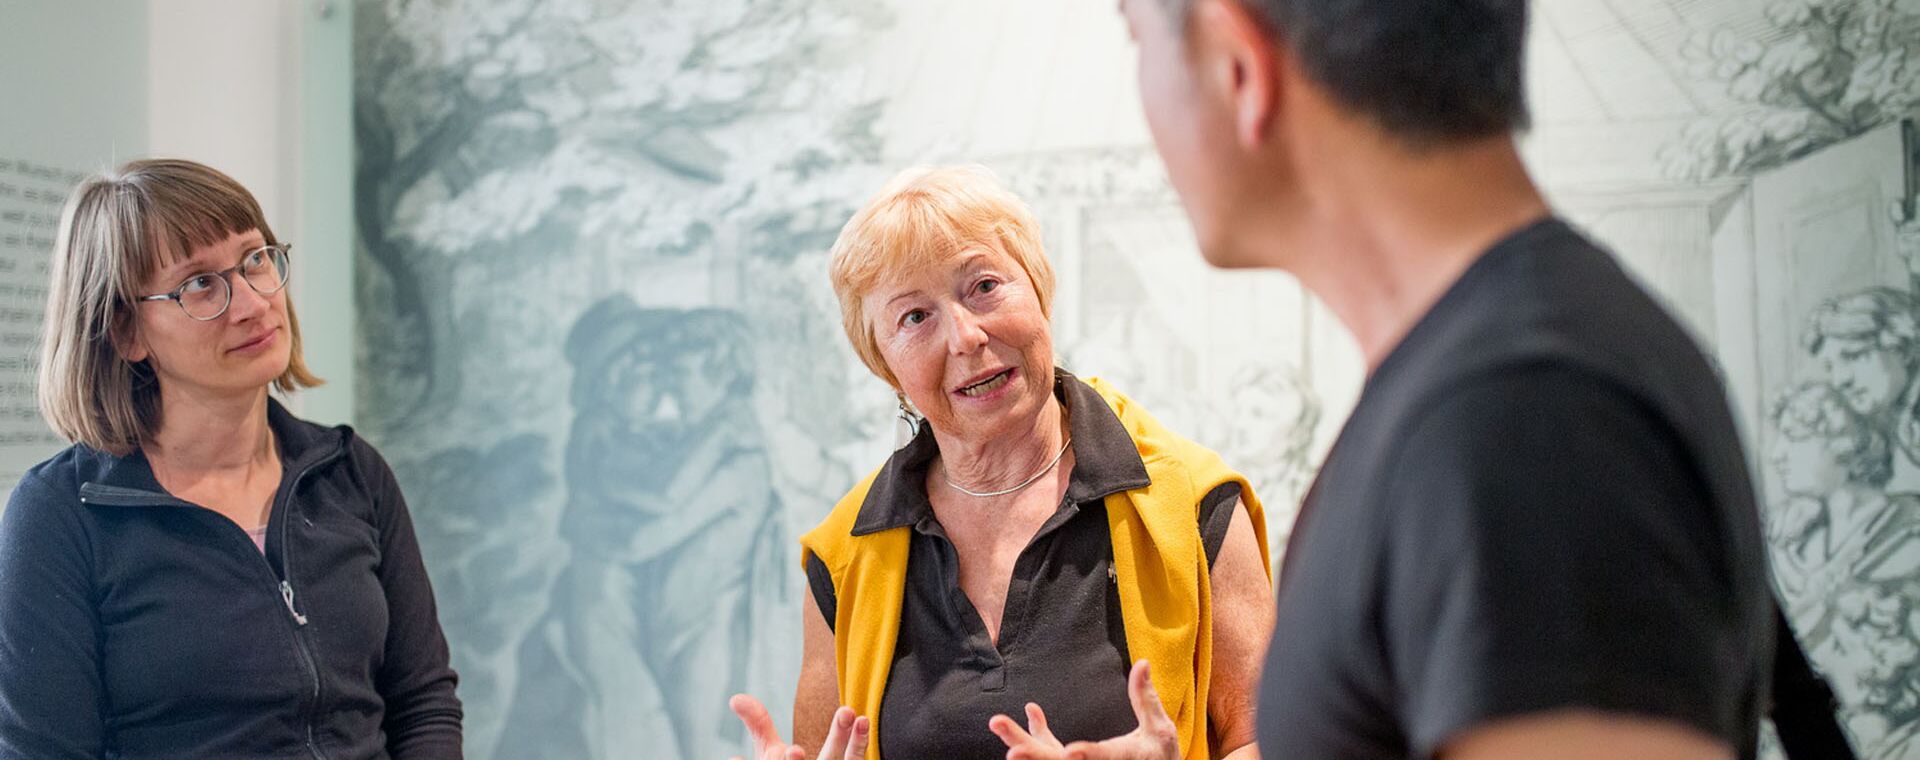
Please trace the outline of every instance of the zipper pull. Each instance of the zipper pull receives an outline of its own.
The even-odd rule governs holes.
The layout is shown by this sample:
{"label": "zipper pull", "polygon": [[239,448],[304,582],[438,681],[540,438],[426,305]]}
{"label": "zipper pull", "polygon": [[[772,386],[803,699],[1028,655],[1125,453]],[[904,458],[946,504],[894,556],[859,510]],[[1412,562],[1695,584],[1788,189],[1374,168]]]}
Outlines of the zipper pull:
{"label": "zipper pull", "polygon": [[282,580],[279,585],[280,592],[286,606],[295,622],[300,626],[306,625],[308,621],[307,617],[297,611],[294,605],[294,592],[289,582]]}

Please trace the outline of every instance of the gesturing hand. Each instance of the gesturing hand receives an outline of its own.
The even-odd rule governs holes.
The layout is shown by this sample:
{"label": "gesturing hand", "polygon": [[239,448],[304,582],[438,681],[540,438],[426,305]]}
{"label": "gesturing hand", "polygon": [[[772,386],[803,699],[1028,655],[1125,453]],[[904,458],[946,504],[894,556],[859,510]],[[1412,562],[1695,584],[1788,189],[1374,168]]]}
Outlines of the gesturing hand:
{"label": "gesturing hand", "polygon": [[[753,741],[753,760],[806,760],[804,749],[785,743],[763,704],[749,695],[739,694],[730,699],[729,706],[745,725]],[[856,716],[853,709],[842,705],[835,713],[824,745],[816,760],[864,760],[870,736],[870,721],[864,716]],[[738,757],[732,760],[746,760]]]}
{"label": "gesturing hand", "polygon": [[1025,729],[1006,715],[997,715],[989,721],[989,728],[1009,747],[1008,760],[1181,760],[1176,726],[1164,710],[1157,693],[1152,686],[1148,661],[1140,660],[1135,663],[1129,675],[1128,692],[1138,725],[1135,730],[1125,735],[1096,743],[1080,741],[1064,746],[1049,730],[1043,710],[1033,702],[1026,705],[1028,725]]}
{"label": "gesturing hand", "polygon": [[989,729],[1002,739],[1009,749],[1006,760],[1060,760],[1066,757],[1065,748],[1049,730],[1044,712],[1039,705],[1030,702],[1024,707],[1029,722],[1027,728],[1023,729],[1012,719],[1004,715],[997,715],[989,720]]}

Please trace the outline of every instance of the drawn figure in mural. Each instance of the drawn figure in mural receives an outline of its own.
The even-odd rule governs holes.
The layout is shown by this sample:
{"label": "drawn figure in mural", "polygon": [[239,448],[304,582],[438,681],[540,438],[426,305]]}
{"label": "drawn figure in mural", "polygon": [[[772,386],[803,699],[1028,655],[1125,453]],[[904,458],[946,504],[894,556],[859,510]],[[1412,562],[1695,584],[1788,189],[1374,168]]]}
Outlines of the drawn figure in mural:
{"label": "drawn figure in mural", "polygon": [[475,737],[497,728],[503,693],[512,682],[512,663],[520,636],[546,604],[549,583],[565,556],[550,536],[550,510],[539,506],[550,503],[558,480],[549,463],[549,441],[545,435],[522,433],[486,446],[456,446],[434,452],[423,461],[394,463],[400,481],[418,493],[416,527],[427,558],[453,659],[461,674],[460,686],[469,724],[481,728],[467,733],[467,753],[485,758],[491,740]]}
{"label": "drawn figure in mural", "polygon": [[1836,692],[1843,702],[1856,708],[1847,718],[1847,727],[1867,760],[1905,760],[1920,752],[1920,606],[1910,588],[1902,591],[1885,584],[1861,584],[1844,591],[1834,602],[1836,620],[1833,635],[1819,649],[1829,662],[1840,661],[1852,666],[1835,679]]}
{"label": "drawn figure in mural", "polygon": [[[1902,455],[1901,469],[1920,463],[1920,322],[1916,322],[1915,301],[1910,293],[1890,288],[1872,288],[1828,299],[1808,316],[1802,340],[1803,346],[1819,363],[1828,380],[1856,413],[1888,432],[1892,443]],[[1906,491],[1919,484],[1901,484]]]}
{"label": "drawn figure in mural", "polygon": [[[795,743],[825,758],[1062,757],[1065,743],[1098,742],[1090,757],[1253,757],[1252,686],[1272,602],[1265,562],[1264,518],[1253,488],[1214,453],[1165,428],[1136,403],[1099,379],[1082,380],[1056,367],[1050,323],[1055,279],[1031,211],[982,169],[908,169],[849,220],[833,250],[831,274],[847,337],[869,370],[892,387],[903,411],[921,414],[918,432],[802,538],[809,594],[794,723]],[[752,734],[756,760],[792,755],[763,704],[743,694],[731,701]],[[1203,621],[1198,627],[1163,625],[1168,620]]]}
{"label": "drawn figure in mural", "polygon": [[1767,532],[1789,618],[1808,649],[1823,665],[1843,702],[1852,708],[1847,724],[1866,755],[1896,757],[1920,744],[1911,744],[1920,716],[1920,661],[1914,653],[1920,621],[1914,618],[1920,598],[1920,495],[1886,493],[1895,454],[1888,430],[1857,410],[1852,396],[1824,383],[1804,383],[1781,395],[1769,416],[1776,432],[1768,456],[1786,496],[1772,508]]}
{"label": "drawn figure in mural", "polygon": [[1066,353],[1074,366],[1124,386],[1136,398],[1151,402],[1158,417],[1172,424],[1190,425],[1205,418],[1203,410],[1205,399],[1194,393],[1200,356],[1194,344],[1194,336],[1178,328],[1152,296],[1153,274],[1129,256],[1118,241],[1090,246],[1089,257],[1101,261],[1100,266],[1082,268],[1081,279],[1083,333]]}
{"label": "drawn figure in mural", "polygon": [[522,644],[521,680],[499,757],[625,758],[644,748],[659,757],[720,757],[737,745],[741,729],[726,712],[727,695],[744,689],[752,632],[767,624],[756,616],[774,599],[788,595],[787,535],[772,486],[767,452],[750,403],[753,374],[744,320],[730,311],[642,309],[620,294],[594,304],[577,320],[565,347],[575,372],[571,395],[576,415],[565,456],[568,498],[559,529],[572,554],[555,583],[549,613]]}
{"label": "drawn figure in mural", "polygon": [[1899,580],[1920,561],[1920,495],[1886,493],[1893,457],[1888,433],[1857,410],[1846,393],[1824,383],[1805,383],[1780,396],[1770,415],[1775,432],[1768,458],[1787,497],[1773,510],[1768,529],[1791,618],[1801,635],[1813,641],[1825,637],[1832,622],[1828,606],[1841,589],[1857,582],[1882,583]]}
{"label": "drawn figure in mural", "polygon": [[1277,362],[1248,364],[1232,374],[1226,407],[1214,410],[1211,419],[1224,422],[1225,432],[1220,436],[1222,456],[1242,470],[1266,499],[1270,542],[1279,554],[1290,531],[1299,500],[1303,498],[1314,471],[1312,452],[1313,436],[1321,415],[1321,404],[1309,381],[1291,365]]}

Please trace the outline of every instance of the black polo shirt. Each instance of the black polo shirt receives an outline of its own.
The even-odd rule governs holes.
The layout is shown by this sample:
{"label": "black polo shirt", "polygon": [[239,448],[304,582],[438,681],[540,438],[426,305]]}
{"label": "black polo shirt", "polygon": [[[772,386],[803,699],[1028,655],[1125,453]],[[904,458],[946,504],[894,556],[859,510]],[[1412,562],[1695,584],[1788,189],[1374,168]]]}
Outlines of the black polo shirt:
{"label": "black polo shirt", "polygon": [[[1149,484],[1147,471],[1126,428],[1096,391],[1065,371],[1057,371],[1055,393],[1068,410],[1076,461],[1061,505],[1018,556],[1013,570],[997,647],[977,612],[958,584],[958,555],[937,520],[925,490],[926,475],[939,450],[928,429],[893,455],[874,481],[851,533],[858,536],[902,526],[912,526],[900,631],[878,719],[878,743],[886,758],[1002,758],[1008,750],[986,726],[993,715],[1006,714],[1024,724],[1024,704],[1034,702],[1046,709],[1050,728],[1064,742],[1105,739],[1131,732],[1136,726],[1125,688],[1131,661],[1125,638],[1104,497]],[[1224,543],[1240,488],[1227,483],[1204,496],[1197,524],[1210,565]],[[828,569],[816,556],[808,558],[807,572],[813,596],[830,629],[838,602]]]}

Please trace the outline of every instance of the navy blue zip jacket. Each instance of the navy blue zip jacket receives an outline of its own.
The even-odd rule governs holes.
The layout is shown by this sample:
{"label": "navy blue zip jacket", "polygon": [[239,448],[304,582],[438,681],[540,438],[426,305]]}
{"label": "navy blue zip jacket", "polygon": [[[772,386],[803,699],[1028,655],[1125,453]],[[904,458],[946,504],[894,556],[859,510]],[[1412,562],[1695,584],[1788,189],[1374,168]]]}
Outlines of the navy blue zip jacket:
{"label": "navy blue zip jacket", "polygon": [[327,428],[301,421],[270,400],[269,417],[285,470],[270,513],[264,557],[242,527],[211,510],[171,497],[157,482],[143,454],[116,457],[77,444],[30,470],[17,485],[0,520],[0,759],[186,758],[425,759],[461,758],[461,712],[448,652],[408,512],[391,470],[375,450],[346,427]]}

